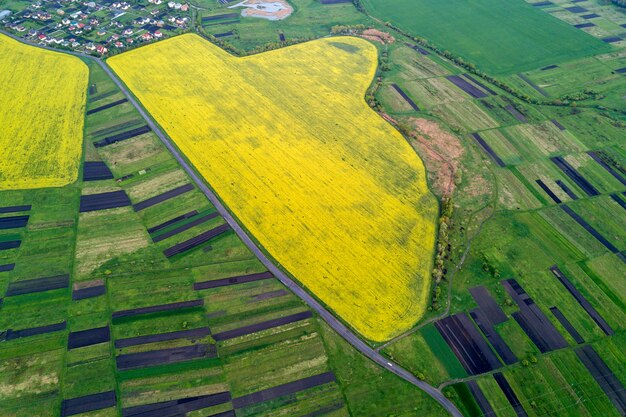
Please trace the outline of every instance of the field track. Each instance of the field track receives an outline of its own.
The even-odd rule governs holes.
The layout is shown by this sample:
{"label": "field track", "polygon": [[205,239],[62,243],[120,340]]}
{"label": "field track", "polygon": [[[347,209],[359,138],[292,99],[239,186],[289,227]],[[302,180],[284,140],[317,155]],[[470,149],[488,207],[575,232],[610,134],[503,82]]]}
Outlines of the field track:
{"label": "field track", "polygon": [[[344,339],[365,356],[379,365],[419,388],[429,395],[446,409],[451,416],[458,417],[463,417],[462,413],[458,410],[454,403],[445,397],[441,391],[427,383],[420,380],[407,370],[390,361],[363,341],[332,314],[312,296],[297,284],[275,265],[266,256],[235,220],[229,211],[223,206],[218,198],[195,172],[175,147],[156,124],[134,98],[125,86],[109,67],[101,60],[84,54],[74,53],[74,55],[95,59],[96,61],[127,97],[130,103],[134,106],[163,143],[181,165],[243,242],[258,258],[268,270],[321,317],[330,326]],[[21,42],[25,41],[1,30],[0,32]],[[44,46],[44,49],[55,50]],[[30,45],[41,47],[35,44]]]}

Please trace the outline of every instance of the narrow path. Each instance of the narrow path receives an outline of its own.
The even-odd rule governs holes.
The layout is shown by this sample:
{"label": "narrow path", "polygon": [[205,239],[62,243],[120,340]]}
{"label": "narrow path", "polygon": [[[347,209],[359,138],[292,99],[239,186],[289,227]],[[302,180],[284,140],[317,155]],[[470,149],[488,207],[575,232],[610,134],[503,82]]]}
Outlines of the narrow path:
{"label": "narrow path", "polygon": [[[216,208],[239,237],[268,270],[312,309],[331,327],[350,344],[364,355],[382,367],[393,373],[422,390],[434,399],[454,417],[463,417],[463,415],[451,401],[445,397],[441,391],[427,383],[418,379],[411,373],[397,364],[389,360],[372,348],[349,329],[312,296],[302,288],[273,263],[255,243],[216,196],[183,157],[175,146],[146,112],[113,71],[100,59],[83,54],[69,52],[71,54],[94,59],[127,97],[130,103],[134,106],[154,132],[181,165],[196,184]],[[21,42],[25,41],[1,30],[0,31]],[[44,48],[62,52],[45,46]]]}

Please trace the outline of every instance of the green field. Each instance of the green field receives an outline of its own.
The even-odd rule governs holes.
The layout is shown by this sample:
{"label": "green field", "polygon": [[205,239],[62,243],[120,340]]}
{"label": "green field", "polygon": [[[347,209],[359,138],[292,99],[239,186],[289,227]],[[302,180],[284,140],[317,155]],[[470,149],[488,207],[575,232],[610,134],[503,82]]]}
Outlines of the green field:
{"label": "green field", "polygon": [[447,50],[462,57],[490,74],[504,74],[525,71],[548,65],[609,51],[611,47],[534,8],[521,0],[509,0],[505,2],[497,0],[452,0],[444,2],[433,0],[364,0],[367,11],[377,18],[391,22],[409,33],[426,38],[442,49]]}

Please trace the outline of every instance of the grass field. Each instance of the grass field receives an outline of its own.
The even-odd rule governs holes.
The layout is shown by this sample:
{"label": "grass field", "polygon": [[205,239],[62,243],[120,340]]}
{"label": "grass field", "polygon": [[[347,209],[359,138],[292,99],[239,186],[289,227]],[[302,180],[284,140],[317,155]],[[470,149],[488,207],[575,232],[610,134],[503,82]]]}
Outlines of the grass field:
{"label": "grass field", "polygon": [[76,181],[82,148],[83,123],[88,73],[87,67],[77,58],[24,45],[0,34],[0,106],[3,110],[0,114],[0,146],[2,153],[0,160],[0,189],[18,189],[62,186]]}
{"label": "grass field", "polygon": [[111,58],[109,62],[241,221],[277,261],[348,322],[369,339],[382,341],[412,326],[423,313],[428,292],[434,233],[435,201],[427,189],[422,163],[401,136],[367,107],[361,97],[374,75],[377,50],[368,42],[354,38],[327,39],[241,59],[233,58],[196,36],[187,35]]}
{"label": "grass field", "polygon": [[385,21],[389,21],[406,31],[426,38],[441,48],[452,52],[475,64],[483,70],[492,74],[504,74],[529,70],[548,65],[609,51],[612,47],[538,10],[521,0],[512,0],[505,2],[497,0],[481,0],[470,2],[463,0],[457,0],[442,2],[435,0],[396,0],[392,2],[380,0],[363,0],[369,13]]}

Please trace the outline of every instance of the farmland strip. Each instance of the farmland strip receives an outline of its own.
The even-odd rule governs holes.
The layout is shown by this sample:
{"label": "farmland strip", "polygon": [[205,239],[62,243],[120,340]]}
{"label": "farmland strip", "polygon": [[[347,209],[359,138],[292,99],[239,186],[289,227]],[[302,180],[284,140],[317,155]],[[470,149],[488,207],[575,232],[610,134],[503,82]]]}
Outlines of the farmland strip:
{"label": "farmland strip", "polygon": [[47,277],[11,282],[7,290],[6,296],[13,296],[46,291],[51,290],[66,288],[69,286],[69,274]]}
{"label": "farmland strip", "polygon": [[586,345],[575,350],[576,355],[587,369],[594,379],[602,389],[618,411],[621,416],[626,415],[626,389],[613,372],[590,345]]}
{"label": "farmland strip", "polygon": [[563,131],[567,129],[555,119],[551,119],[551,123],[555,126],[561,131]]}
{"label": "farmland strip", "polygon": [[414,50],[425,56],[430,55],[430,52],[416,45],[411,44],[407,42],[405,42],[405,45]]}
{"label": "farmland strip", "polygon": [[15,216],[0,218],[0,230],[4,230],[25,227],[27,224],[29,219],[29,215],[23,215],[21,216]]}
{"label": "farmland strip", "polygon": [[336,381],[334,374],[330,371],[325,373],[316,375],[260,391],[233,399],[232,402],[234,408],[239,409],[263,402],[269,401],[282,396],[291,395],[304,390]]}
{"label": "farmland strip", "polygon": [[496,417],[496,414],[489,402],[475,380],[471,380],[466,383],[471,393],[483,414],[484,417]]}
{"label": "farmland strip", "polygon": [[8,241],[0,242],[0,250],[6,250],[10,249],[19,248],[21,245],[21,240],[11,240],[13,241]]}
{"label": "farmland strip", "polygon": [[480,286],[469,289],[469,292],[480,308],[489,318],[490,322],[496,325],[507,321],[507,316],[496,302],[491,296],[488,290],[485,286]]}
{"label": "farmland strip", "polygon": [[290,294],[290,292],[286,290],[275,290],[277,291],[272,291],[260,294],[253,296],[251,301],[249,302],[256,302],[285,296]]}
{"label": "farmland strip", "polygon": [[393,83],[391,85],[402,98],[416,111],[420,111],[419,107],[416,104],[397,84]]}
{"label": "farmland strip", "polygon": [[490,94],[493,95],[497,95],[497,93],[481,82],[479,81],[469,74],[466,73],[461,75],[466,78],[486,91]]}
{"label": "farmland strip", "polygon": [[73,332],[69,333],[67,348],[69,350],[77,348],[84,347],[106,342],[110,341],[110,330],[108,326],[90,329],[81,331]]}
{"label": "farmland strip", "polygon": [[470,311],[470,315],[480,330],[481,330],[485,337],[506,365],[510,365],[518,362],[518,359],[500,335],[498,334],[490,320],[490,316],[485,313],[482,309],[478,308]]}
{"label": "farmland strip", "polygon": [[14,263],[10,263],[12,264],[8,264],[0,265],[0,272],[6,272],[11,271],[14,269],[15,265]]}
{"label": "farmland strip", "polygon": [[568,332],[578,345],[584,343],[584,339],[582,337],[571,323],[556,306],[552,306],[554,307],[550,307],[550,310],[557,319],[561,324]]}
{"label": "farmland strip", "polygon": [[80,201],[80,212],[87,212],[115,208],[123,207],[131,205],[131,202],[125,191],[121,190],[119,191],[111,192],[81,196]]}
{"label": "farmland strip", "polygon": [[153,313],[176,310],[180,309],[200,307],[204,305],[204,299],[200,299],[196,300],[186,301],[159,305],[131,309],[118,311],[112,313],[112,317],[113,319]]}
{"label": "farmland strip", "polygon": [[469,95],[474,98],[481,98],[488,97],[488,94],[484,92],[461,77],[456,75],[448,76],[447,75],[446,79],[453,83],[456,86],[465,92]]}
{"label": "farmland strip", "polygon": [[234,18],[238,18],[240,14],[236,13],[226,13],[228,14],[224,14],[209,16],[202,17],[202,22],[206,22],[211,21],[226,19]]}
{"label": "farmland strip", "polygon": [[537,179],[536,182],[556,204],[560,204],[562,202],[552,191],[541,179]]}
{"label": "farmland strip", "polygon": [[71,399],[63,400],[61,410],[61,417],[65,417],[103,409],[116,406],[116,396],[115,391],[109,391],[100,393],[88,395]]}
{"label": "farmland strip", "polygon": [[229,224],[224,224],[203,233],[195,237],[188,240],[175,245],[163,251],[164,255],[169,258],[175,255],[183,253],[192,249],[230,230],[231,230]]}
{"label": "farmland strip", "polygon": [[577,288],[572,283],[556,265],[553,265],[550,269],[554,275],[569,292],[606,335],[613,335],[614,331],[598,312]]}
{"label": "farmland strip", "polygon": [[554,326],[543,312],[535,303],[515,279],[509,279],[501,282],[505,289],[518,305],[520,310],[512,314],[514,318],[537,347],[543,353],[567,347],[567,342]]}
{"label": "farmland strip", "polygon": [[617,194],[612,194],[609,196],[623,208],[626,209],[626,202]]}
{"label": "farmland strip", "polygon": [[[118,90],[113,90],[97,95],[93,95],[89,98],[89,102],[92,103],[117,94],[118,94]],[[95,94],[97,93],[97,89],[92,93],[91,89],[92,89],[90,86],[90,96],[91,94]],[[95,84],[94,86],[91,87],[95,87]]]}
{"label": "farmland strip", "polygon": [[174,417],[183,416],[190,412],[226,403],[231,400],[231,396],[229,392],[220,392],[220,393],[191,397],[182,398],[174,400],[125,408],[122,411],[122,417]]}
{"label": "farmland strip", "polygon": [[512,105],[510,104],[505,106],[505,109],[517,120],[522,123],[526,123],[528,122],[525,116]]}
{"label": "farmland strip", "polygon": [[107,137],[99,141],[93,143],[96,148],[103,147],[114,143],[130,139],[139,135],[147,133],[151,131],[151,129],[148,125],[144,125],[144,126],[130,130],[130,131]]}
{"label": "farmland strip", "polygon": [[102,106],[86,111],[86,115],[90,115],[107,109],[111,108],[129,101],[125,98],[118,100]]}
{"label": "farmland strip", "polygon": [[149,343],[181,339],[189,339],[193,340],[202,338],[206,336],[210,335],[210,329],[207,327],[203,327],[195,329],[178,331],[153,335],[148,335],[119,339],[115,341],[115,348],[122,348]]}
{"label": "farmland strip", "polygon": [[593,236],[609,250],[613,253],[619,254],[619,250],[603,236],[594,228],[590,225],[580,216],[576,213],[569,207],[565,205],[562,205],[561,208],[573,219]]}
{"label": "farmland strip", "polygon": [[157,204],[173,198],[190,191],[194,190],[194,184],[188,183],[153,197],[147,199],[143,201],[133,205],[134,211],[140,211],[149,207],[153,206]]}
{"label": "farmland strip", "polygon": [[626,185],[626,179],[621,175],[612,167],[609,165],[603,160],[601,158],[597,153],[593,151],[590,151],[586,153],[595,161],[600,165],[615,178],[623,184],[621,185]]}
{"label": "farmland strip", "polygon": [[27,211],[31,210],[32,206],[30,205],[20,205],[16,206],[12,206],[0,207],[0,214],[10,213],[17,212]]}
{"label": "farmland strip", "polygon": [[512,388],[506,379],[503,374],[499,373],[494,373],[493,377],[516,413],[518,417],[528,417],[528,415],[525,411],[518,398],[514,392]]}
{"label": "farmland strip", "polygon": [[112,173],[106,164],[106,163],[99,161],[85,161],[83,168],[83,181],[93,181],[100,180],[113,179],[114,177]]}
{"label": "farmland strip", "polygon": [[219,213],[215,212],[208,214],[176,228],[154,237],[152,239],[154,243],[161,241],[199,225],[219,216]]}
{"label": "farmland strip", "polygon": [[504,167],[505,165],[503,161],[501,159],[478,133],[472,133],[472,136],[479,144],[494,160],[500,167]]}
{"label": "farmland strip", "polygon": [[587,22],[583,23],[574,25],[575,28],[580,28],[578,29],[593,27],[597,26],[594,23],[590,22]]}
{"label": "farmland strip", "polygon": [[214,334],[213,337],[216,341],[222,341],[246,335],[264,330],[299,321],[307,319],[312,317],[312,312],[308,310],[306,311],[287,316],[274,319],[251,325],[246,326],[223,332]]}
{"label": "farmland strip", "polygon": [[151,228],[147,229],[148,233],[152,234],[169,226],[177,222],[194,216],[198,214],[198,210],[194,210],[179,216],[171,219]]}
{"label": "farmland strip", "polygon": [[560,180],[555,180],[556,184],[559,185],[562,190],[573,200],[577,200],[578,198],[574,192],[562,181]]}
{"label": "farmland strip", "polygon": [[215,414],[213,414],[206,417],[236,417],[235,411],[234,410],[230,410],[228,411],[223,412]]}
{"label": "farmland strip", "polygon": [[217,357],[215,345],[199,344],[195,345],[143,352],[126,354],[120,355],[116,357],[117,370],[125,370],[165,364],[175,363],[203,358],[213,358]]}
{"label": "farmland strip", "polygon": [[10,329],[6,331],[5,338],[7,340],[12,340],[20,338],[29,337],[44,334],[65,330],[67,325],[65,320],[61,322],[54,324],[35,327],[18,330],[14,330]]}
{"label": "farmland strip", "polygon": [[574,168],[562,157],[552,157],[551,160],[555,165],[573,181],[585,192],[590,196],[594,196],[599,195],[598,190]]}
{"label": "farmland strip", "polygon": [[106,294],[106,285],[99,285],[101,286],[96,286],[85,288],[74,290],[72,294],[72,300],[76,301],[91,298],[97,297]]}
{"label": "farmland strip", "polygon": [[321,4],[327,5],[331,4],[350,3],[351,3],[351,0],[319,0]]}
{"label": "farmland strip", "polygon": [[498,359],[475,327],[465,313],[461,313],[441,319],[435,322],[435,326],[441,335],[457,357],[467,372],[471,375],[475,375],[483,373],[499,368],[501,365]]}
{"label": "farmland strip", "polygon": [[526,75],[522,73],[518,73],[517,76],[525,82],[532,88],[545,97],[548,97],[548,94],[543,89],[539,87],[529,79]]}
{"label": "farmland strip", "polygon": [[547,66],[546,66],[542,68],[541,67],[541,71],[545,71],[558,68],[560,66],[556,65],[549,65]]}
{"label": "farmland strip", "polygon": [[251,274],[250,275],[238,276],[220,279],[194,283],[194,290],[201,290],[226,286],[246,283],[261,280],[269,279],[274,277],[271,272],[266,271],[266,272]]}

